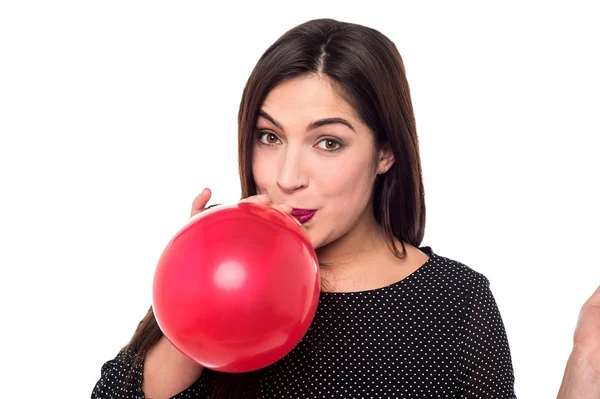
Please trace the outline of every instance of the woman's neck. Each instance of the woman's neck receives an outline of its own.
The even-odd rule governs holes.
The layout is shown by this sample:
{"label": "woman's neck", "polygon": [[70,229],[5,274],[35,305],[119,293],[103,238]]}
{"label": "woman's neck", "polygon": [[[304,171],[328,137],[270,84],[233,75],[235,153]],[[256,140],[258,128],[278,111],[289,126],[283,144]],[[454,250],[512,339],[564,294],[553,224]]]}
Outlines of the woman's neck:
{"label": "woman's neck", "polygon": [[323,274],[335,274],[337,279],[345,275],[355,275],[359,273],[369,265],[379,262],[383,259],[389,258],[388,252],[391,252],[383,227],[376,221],[373,215],[367,215],[366,217],[360,218],[355,227],[343,236],[331,243],[315,250],[322,268]]}
{"label": "woman's neck", "polygon": [[316,252],[320,262],[333,266],[337,264],[346,264],[354,258],[359,257],[372,255],[386,244],[386,236],[383,228],[375,219],[374,215],[365,212],[358,220],[353,228],[348,232],[334,241],[324,246],[317,249]]}
{"label": "woman's neck", "polygon": [[324,290],[332,292],[351,292],[369,290],[383,287],[399,281],[416,271],[428,260],[429,256],[408,243],[403,243],[395,237],[393,243],[401,254],[401,258],[397,257],[392,250],[384,230],[371,213],[366,215],[359,220],[354,228],[337,240],[316,250],[319,261]]}

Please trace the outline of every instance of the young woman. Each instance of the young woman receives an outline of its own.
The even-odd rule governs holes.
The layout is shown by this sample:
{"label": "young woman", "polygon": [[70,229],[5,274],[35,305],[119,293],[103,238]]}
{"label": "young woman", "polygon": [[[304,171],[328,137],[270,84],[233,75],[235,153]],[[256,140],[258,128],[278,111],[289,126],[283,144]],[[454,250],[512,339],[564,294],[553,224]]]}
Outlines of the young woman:
{"label": "young woman", "polygon": [[[425,227],[425,205],[417,134],[410,93],[401,57],[393,43],[378,31],[358,25],[328,20],[313,20],[288,31],[269,48],[260,59],[244,88],[239,113],[239,166],[243,200],[269,204],[294,217],[308,209],[313,217],[300,219],[318,256],[324,284],[317,313],[309,332],[291,353],[268,368],[245,374],[226,374],[204,369],[177,352],[163,336],[150,309],[127,346],[102,367],[102,375],[92,394],[92,398],[163,398],[258,397],[263,398],[302,397],[327,398],[398,397],[425,398],[514,398],[514,378],[510,350],[504,326],[486,277],[462,263],[437,254],[429,247],[420,247]],[[204,190],[193,202],[192,215],[203,210],[210,199],[210,190]]]}

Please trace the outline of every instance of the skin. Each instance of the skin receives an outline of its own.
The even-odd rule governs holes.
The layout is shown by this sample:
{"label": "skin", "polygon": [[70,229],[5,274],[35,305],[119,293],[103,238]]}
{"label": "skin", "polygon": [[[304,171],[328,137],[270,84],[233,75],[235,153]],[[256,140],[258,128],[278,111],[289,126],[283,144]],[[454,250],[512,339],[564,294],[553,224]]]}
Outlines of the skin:
{"label": "skin", "polygon": [[596,399],[600,397],[600,285],[589,299],[582,306],[573,338],[573,348],[567,363],[557,399]]}
{"label": "skin", "polygon": [[[269,196],[274,203],[288,205],[294,208],[317,209],[315,216],[303,226],[321,262],[328,263],[328,268],[320,270],[334,291],[359,291],[383,287],[398,281],[414,271],[428,259],[427,255],[405,242],[407,253],[406,259],[398,259],[387,246],[383,229],[376,221],[372,207],[373,188],[377,175],[387,172],[394,163],[394,157],[388,146],[377,148],[372,130],[362,122],[357,113],[335,90],[327,78],[314,73],[289,80],[275,87],[266,97],[257,120],[252,169],[258,192]],[[315,128],[314,123],[323,120],[335,123],[319,123]]]}

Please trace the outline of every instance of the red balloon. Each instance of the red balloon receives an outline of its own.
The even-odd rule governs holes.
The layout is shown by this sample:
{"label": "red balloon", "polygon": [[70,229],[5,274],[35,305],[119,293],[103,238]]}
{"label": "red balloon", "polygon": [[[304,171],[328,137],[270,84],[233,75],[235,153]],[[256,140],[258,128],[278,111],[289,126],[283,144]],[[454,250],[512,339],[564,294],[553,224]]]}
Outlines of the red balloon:
{"label": "red balloon", "polygon": [[298,344],[309,328],[317,308],[320,290],[320,277],[317,257],[302,228],[287,216],[269,206],[247,203],[214,207],[195,216],[172,238],[161,255],[155,272],[153,284],[153,310],[159,326],[166,337],[181,353],[207,368],[225,372],[247,372],[265,367],[284,357]]}

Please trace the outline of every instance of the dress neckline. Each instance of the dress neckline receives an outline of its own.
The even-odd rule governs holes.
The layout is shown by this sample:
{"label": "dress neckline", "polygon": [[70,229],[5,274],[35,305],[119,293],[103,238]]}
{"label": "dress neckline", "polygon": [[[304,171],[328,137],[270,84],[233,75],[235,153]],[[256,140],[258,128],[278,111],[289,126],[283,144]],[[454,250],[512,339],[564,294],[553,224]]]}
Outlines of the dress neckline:
{"label": "dress neckline", "polygon": [[329,291],[320,293],[321,297],[353,296],[376,294],[386,292],[406,283],[406,282],[415,278],[426,271],[432,263],[433,259],[437,256],[429,246],[425,246],[417,248],[429,256],[429,259],[426,261],[418,268],[410,274],[400,280],[385,286],[367,290],[343,292],[331,292]]}

